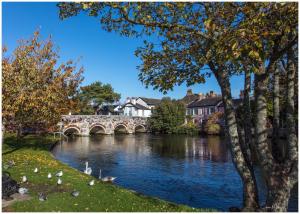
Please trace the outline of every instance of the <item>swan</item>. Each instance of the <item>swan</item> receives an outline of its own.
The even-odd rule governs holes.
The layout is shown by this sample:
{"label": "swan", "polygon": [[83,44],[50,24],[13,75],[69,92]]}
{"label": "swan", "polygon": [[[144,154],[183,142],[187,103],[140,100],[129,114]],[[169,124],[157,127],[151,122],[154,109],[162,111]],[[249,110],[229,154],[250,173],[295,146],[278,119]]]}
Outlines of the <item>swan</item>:
{"label": "swan", "polygon": [[79,191],[74,190],[71,194],[73,197],[78,197],[79,195]]}
{"label": "swan", "polygon": [[48,179],[52,178],[52,177],[51,173],[48,173],[48,177],[47,175]]}
{"label": "swan", "polygon": [[37,173],[38,172],[38,168],[35,168],[34,171],[34,173]]}
{"label": "swan", "polygon": [[101,173],[101,168],[99,174],[99,179],[103,181],[104,182],[113,182],[116,178],[117,177],[107,176],[102,178]]}
{"label": "swan", "polygon": [[96,181],[92,180],[89,182],[89,186],[93,186],[95,182]]}
{"label": "swan", "polygon": [[57,178],[58,177],[61,177],[63,174],[62,170],[60,170],[60,171],[56,173]]}
{"label": "swan", "polygon": [[86,167],[84,171],[85,174],[90,175],[91,175],[92,171],[91,167],[88,167],[88,162],[85,162]]}
{"label": "swan", "polygon": [[28,194],[28,190],[29,189],[25,188],[22,187],[18,189],[18,192],[22,195],[26,194],[27,192]]}
{"label": "swan", "polygon": [[27,177],[26,176],[22,176],[22,183],[28,182],[27,181]]}
{"label": "swan", "polygon": [[40,201],[44,201],[47,200],[47,196],[43,193],[39,193],[39,199]]}
{"label": "swan", "polygon": [[59,178],[57,182],[58,185],[61,185],[62,184],[62,180]]}

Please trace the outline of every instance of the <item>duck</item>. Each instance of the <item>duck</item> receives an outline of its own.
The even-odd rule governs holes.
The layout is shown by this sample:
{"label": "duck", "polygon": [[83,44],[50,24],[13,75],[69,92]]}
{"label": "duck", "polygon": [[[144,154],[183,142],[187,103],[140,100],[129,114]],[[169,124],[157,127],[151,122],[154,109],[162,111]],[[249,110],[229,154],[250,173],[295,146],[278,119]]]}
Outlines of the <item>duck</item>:
{"label": "duck", "polygon": [[118,177],[107,176],[102,178],[101,173],[101,168],[99,174],[99,179],[103,181],[104,182],[112,182]]}
{"label": "duck", "polygon": [[34,171],[34,173],[37,173],[38,172],[38,168],[35,168]]}
{"label": "duck", "polygon": [[62,180],[59,178],[57,182],[58,185],[61,185],[62,184]]}
{"label": "duck", "polygon": [[47,200],[47,196],[43,193],[39,193],[38,197],[40,201],[44,201]]}
{"label": "duck", "polygon": [[86,167],[84,171],[85,174],[90,175],[91,175],[92,171],[91,167],[88,167],[88,162],[85,162]]}
{"label": "duck", "polygon": [[61,170],[57,172],[56,175],[57,177],[61,177],[63,175],[63,171]]}
{"label": "duck", "polygon": [[74,197],[78,197],[79,195],[79,191],[73,190],[75,191],[72,191],[71,195]]}
{"label": "duck", "polygon": [[96,181],[92,180],[89,182],[89,186],[93,186],[95,182]]}
{"label": "duck", "polygon": [[48,173],[48,177],[47,175],[48,179],[52,178],[52,177],[51,173]]}
{"label": "duck", "polygon": [[28,189],[23,187],[22,187],[18,189],[18,192],[22,195],[26,194],[27,192],[28,194]]}
{"label": "duck", "polygon": [[27,182],[27,178],[24,174],[24,176],[22,176],[22,183],[23,183]]}

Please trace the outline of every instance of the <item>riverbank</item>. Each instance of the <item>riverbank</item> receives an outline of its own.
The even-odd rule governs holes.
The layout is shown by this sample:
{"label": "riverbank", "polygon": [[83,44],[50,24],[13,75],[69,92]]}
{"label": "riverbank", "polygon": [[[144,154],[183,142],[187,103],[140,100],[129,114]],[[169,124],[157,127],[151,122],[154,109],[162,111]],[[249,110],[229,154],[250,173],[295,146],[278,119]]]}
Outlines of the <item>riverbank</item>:
{"label": "riverbank", "polygon": [[[45,211],[84,212],[103,212],[107,211],[114,212],[120,211],[127,212],[144,212],[148,211],[155,212],[169,211],[173,212],[190,211],[204,212],[213,211],[212,209],[195,209],[187,206],[175,204],[151,197],[144,196],[129,190],[117,186],[112,184],[104,183],[100,181],[96,181],[94,186],[88,186],[88,182],[94,178],[68,166],[56,160],[50,152],[50,148],[58,141],[51,136],[43,137],[27,136],[19,142],[14,135],[8,135],[4,137],[2,147],[2,158],[4,164],[13,159],[16,165],[6,170],[11,174],[12,178],[20,182],[21,176],[26,175],[28,179],[28,183],[20,186],[29,188],[29,195],[33,198],[29,200],[17,202],[6,208],[2,211],[11,211],[16,212],[20,211],[27,212]],[[47,179],[48,172],[54,174],[59,170],[63,170],[64,175],[62,176],[63,184],[59,186],[56,185],[57,178]],[[48,200],[43,202],[38,200],[38,193],[41,192],[47,194]],[[76,189],[81,193],[78,197],[72,197],[71,192]],[[39,167],[39,173],[33,173],[35,167]]]}

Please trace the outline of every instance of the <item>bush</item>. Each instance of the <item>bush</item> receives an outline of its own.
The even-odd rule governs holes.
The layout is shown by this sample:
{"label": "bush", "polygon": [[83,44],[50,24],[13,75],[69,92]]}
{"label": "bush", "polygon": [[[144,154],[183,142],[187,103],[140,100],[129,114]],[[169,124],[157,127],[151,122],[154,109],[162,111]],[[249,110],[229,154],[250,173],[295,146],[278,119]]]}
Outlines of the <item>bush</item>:
{"label": "bush", "polygon": [[191,122],[188,123],[177,128],[176,133],[181,134],[194,135],[199,133],[199,129],[196,125]]}
{"label": "bush", "polygon": [[208,117],[208,119],[204,124],[204,132],[210,135],[219,135],[223,133],[223,129],[221,125],[220,126],[220,121],[223,120],[223,113],[221,112],[217,112],[212,114]]}

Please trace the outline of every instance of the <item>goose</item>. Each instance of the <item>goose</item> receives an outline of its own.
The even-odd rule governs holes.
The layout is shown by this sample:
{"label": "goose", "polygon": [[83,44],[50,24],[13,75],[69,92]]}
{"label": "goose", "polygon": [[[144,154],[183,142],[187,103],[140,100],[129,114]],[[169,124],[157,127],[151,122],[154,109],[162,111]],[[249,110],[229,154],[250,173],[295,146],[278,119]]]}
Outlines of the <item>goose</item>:
{"label": "goose", "polygon": [[52,177],[51,173],[48,173],[48,177],[47,175],[48,179],[52,178]]}
{"label": "goose", "polygon": [[95,182],[96,181],[92,180],[89,182],[89,186],[93,186]]}
{"label": "goose", "polygon": [[85,162],[86,167],[84,171],[85,174],[90,175],[91,175],[92,171],[91,167],[88,167],[88,162]]}
{"label": "goose", "polygon": [[47,200],[47,196],[43,193],[39,193],[38,197],[40,201],[44,201]]}
{"label": "goose", "polygon": [[60,171],[56,173],[57,178],[58,177],[61,177],[63,175],[63,171],[61,169]]}
{"label": "goose", "polygon": [[38,168],[35,168],[34,171],[34,173],[37,173],[38,172]]}
{"label": "goose", "polygon": [[24,176],[22,176],[22,183],[23,183],[27,182],[27,178],[24,174]]}
{"label": "goose", "polygon": [[74,190],[71,194],[73,197],[78,197],[79,195],[79,191]]}
{"label": "goose", "polygon": [[107,176],[102,178],[101,173],[101,168],[99,174],[99,179],[103,181],[104,182],[113,182],[116,178],[117,177]]}
{"label": "goose", "polygon": [[62,180],[59,178],[57,182],[58,185],[61,185],[62,184]]}
{"label": "goose", "polygon": [[25,188],[22,187],[18,189],[18,192],[22,195],[26,194],[27,192],[28,194],[28,190],[29,189]]}

